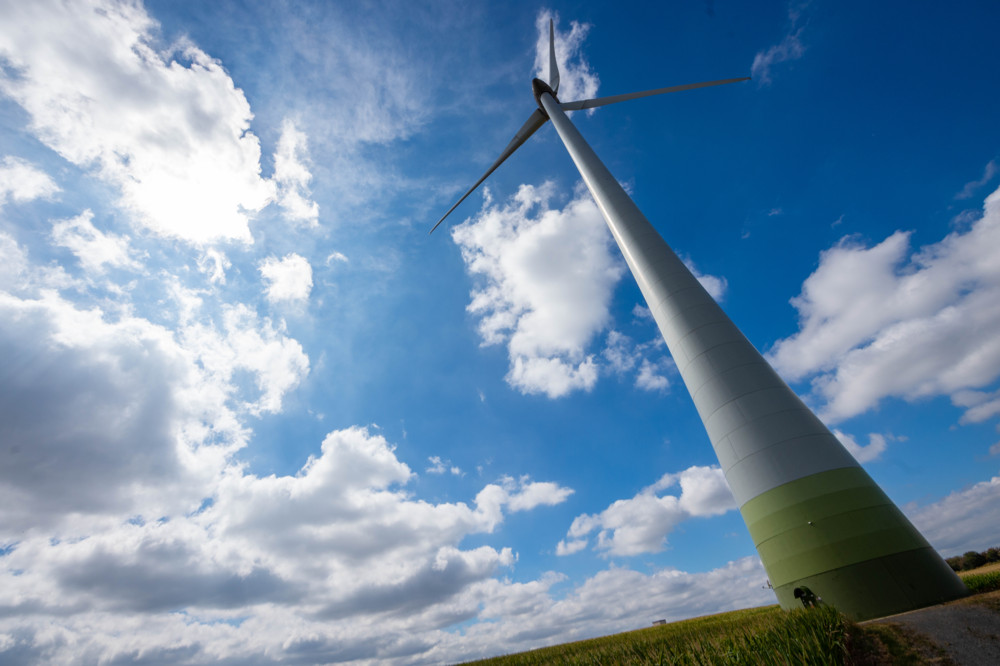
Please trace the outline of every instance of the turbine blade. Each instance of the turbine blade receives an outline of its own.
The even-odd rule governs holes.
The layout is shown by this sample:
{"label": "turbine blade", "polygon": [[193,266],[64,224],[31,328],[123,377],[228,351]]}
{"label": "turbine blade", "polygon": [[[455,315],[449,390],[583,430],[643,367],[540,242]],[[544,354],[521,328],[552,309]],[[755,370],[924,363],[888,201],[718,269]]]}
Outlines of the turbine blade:
{"label": "turbine blade", "polygon": [[607,105],[638,98],[668,93],[726,84],[749,80],[750,77],[719,80],[675,86],[646,91],[599,98],[561,103],[562,109],[567,111],[593,108]]}
{"label": "turbine blade", "polygon": [[549,119],[541,110],[537,109],[518,131],[500,156],[486,172],[441,218],[428,233],[431,234],[444,220],[454,210],[491,174],[533,134]]}
{"label": "turbine blade", "polygon": [[558,93],[560,78],[555,52],[554,39],[554,23],[553,19],[550,19],[550,66],[549,79],[548,83],[555,93]]}

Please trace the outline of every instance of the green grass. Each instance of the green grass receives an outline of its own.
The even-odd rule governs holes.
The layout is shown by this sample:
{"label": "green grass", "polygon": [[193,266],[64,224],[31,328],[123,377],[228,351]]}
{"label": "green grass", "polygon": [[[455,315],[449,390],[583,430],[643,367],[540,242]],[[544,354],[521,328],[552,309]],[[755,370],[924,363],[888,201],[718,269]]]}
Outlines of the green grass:
{"label": "green grass", "polygon": [[858,633],[856,626],[832,608],[783,612],[776,605],[698,618],[597,639],[577,642],[474,662],[486,666],[498,665],[569,664],[616,664],[697,666],[712,664],[751,665],[838,665],[848,662],[853,632]]}
{"label": "green grass", "polygon": [[977,569],[970,572],[959,572],[959,575],[971,593],[975,594],[997,590],[1000,590],[1000,570],[994,570],[981,573]]}

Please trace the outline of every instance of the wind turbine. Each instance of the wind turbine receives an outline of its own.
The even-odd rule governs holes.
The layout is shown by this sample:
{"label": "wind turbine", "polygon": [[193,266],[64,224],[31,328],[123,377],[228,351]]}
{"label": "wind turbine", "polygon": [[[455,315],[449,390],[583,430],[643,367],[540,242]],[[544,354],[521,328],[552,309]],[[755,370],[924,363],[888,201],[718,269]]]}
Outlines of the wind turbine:
{"label": "wind turbine", "polygon": [[797,396],[749,342],[657,232],[589,146],[565,113],[644,97],[742,81],[749,77],[705,82],[567,103],[558,100],[559,76],[554,47],[554,22],[549,20],[549,83],[534,78],[531,86],[538,106],[494,163],[441,219],[431,232],[501,164],[550,119],[604,217],[648,305],[698,411],[781,606],[790,609],[813,604],[818,597],[856,620],[881,617],[967,595],[964,584],[830,431]]}

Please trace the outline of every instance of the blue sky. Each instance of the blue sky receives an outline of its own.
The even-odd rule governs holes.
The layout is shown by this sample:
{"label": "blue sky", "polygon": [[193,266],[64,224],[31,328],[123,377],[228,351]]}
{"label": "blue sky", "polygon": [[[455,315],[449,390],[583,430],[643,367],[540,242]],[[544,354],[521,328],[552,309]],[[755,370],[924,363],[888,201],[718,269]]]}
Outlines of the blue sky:
{"label": "blue sky", "polygon": [[983,3],[697,3],[463,3],[3,2],[0,9],[0,656],[5,663],[104,661],[158,663],[437,663],[476,658],[646,626],[654,619],[673,619],[773,602],[763,571],[695,411],[619,254],[551,126],[543,127],[430,237],[426,230],[492,162],[534,108],[529,80],[542,72],[548,17],[555,18],[564,100],[753,74],[751,82],[642,100],[573,115],[574,122],[650,219],[744,331],[945,556],[997,545],[1000,520],[1000,134],[994,34],[1000,11]]}

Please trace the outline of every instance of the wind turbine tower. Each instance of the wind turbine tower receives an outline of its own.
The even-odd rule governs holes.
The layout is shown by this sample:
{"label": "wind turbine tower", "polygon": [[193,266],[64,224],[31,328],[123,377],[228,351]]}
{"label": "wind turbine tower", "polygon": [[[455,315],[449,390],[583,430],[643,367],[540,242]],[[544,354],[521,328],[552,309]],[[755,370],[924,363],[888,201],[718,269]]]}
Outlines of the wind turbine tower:
{"label": "wind turbine tower", "polygon": [[960,579],[836,438],[787,385],[746,338],[660,236],[579,133],[565,112],[597,107],[647,96],[744,81],[749,77],[698,83],[580,101],[561,102],[558,98],[559,76],[554,47],[554,27],[551,20],[549,82],[533,79],[532,88],[537,107],[493,165],[435,225],[432,231],[546,121],[551,121],[603,215],[651,311],[702,420],[781,606],[792,610],[817,597],[856,620],[885,616],[964,596],[968,592]]}

